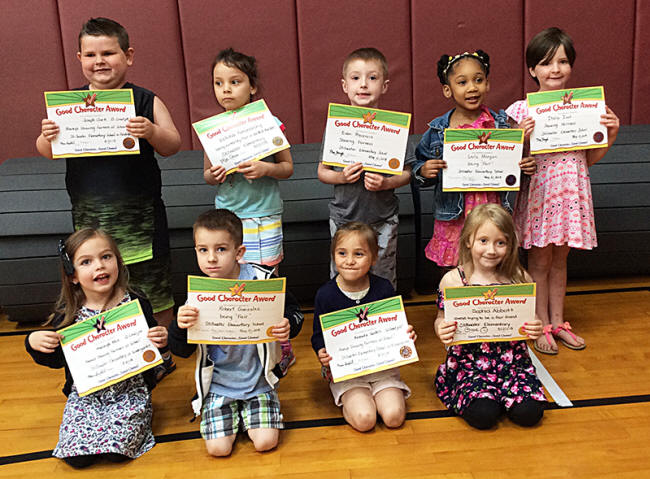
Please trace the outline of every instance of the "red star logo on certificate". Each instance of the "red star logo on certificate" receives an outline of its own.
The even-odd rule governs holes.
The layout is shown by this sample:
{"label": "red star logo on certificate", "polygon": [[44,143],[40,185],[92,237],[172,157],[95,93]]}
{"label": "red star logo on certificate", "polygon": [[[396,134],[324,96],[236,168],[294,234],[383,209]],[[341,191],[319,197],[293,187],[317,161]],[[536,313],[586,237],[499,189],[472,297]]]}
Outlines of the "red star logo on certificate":
{"label": "red star logo on certificate", "polygon": [[494,300],[497,292],[499,290],[496,288],[492,289],[488,289],[490,290],[483,292],[483,295],[486,300]]}
{"label": "red star logo on certificate", "polygon": [[83,98],[86,107],[94,107],[97,96],[96,92],[95,94],[94,92],[91,97],[90,93],[85,97]]}
{"label": "red star logo on certificate", "polygon": [[479,140],[479,144],[487,144],[492,132],[484,132],[477,137]]}
{"label": "red star logo on certificate", "polygon": [[376,116],[376,112],[370,113],[372,112],[367,112],[362,115],[364,120],[364,124],[367,123],[371,124],[372,126],[373,121]]}
{"label": "red star logo on certificate", "polygon": [[573,96],[573,92],[567,92],[569,93],[565,93],[562,97],[563,105],[570,104]]}
{"label": "red star logo on certificate", "polygon": [[245,287],[245,283],[240,284],[242,285],[236,284],[228,289],[231,291],[231,296],[241,296],[244,291]]}

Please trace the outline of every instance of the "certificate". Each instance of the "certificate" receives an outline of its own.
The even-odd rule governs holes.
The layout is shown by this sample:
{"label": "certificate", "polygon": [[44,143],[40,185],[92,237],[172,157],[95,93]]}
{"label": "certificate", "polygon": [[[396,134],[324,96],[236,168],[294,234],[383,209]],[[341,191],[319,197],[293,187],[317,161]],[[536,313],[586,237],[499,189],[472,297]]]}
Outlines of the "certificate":
{"label": "certificate", "polygon": [[400,175],[403,171],[411,114],[331,103],[328,108],[328,114],[323,149],[322,164],[343,167],[357,163],[363,163],[363,170],[395,175]]}
{"label": "certificate", "polygon": [[326,350],[332,358],[330,365],[333,381],[337,382],[400,366],[418,361],[418,355],[413,342],[407,332],[408,324],[401,296],[398,296],[322,315],[320,318]]}
{"label": "certificate", "polygon": [[188,330],[188,343],[220,344],[227,345],[253,344],[276,341],[271,332],[273,326],[282,321],[284,310],[286,278],[276,278],[265,280],[235,280],[188,276],[188,295],[187,304],[199,308],[198,322]]}
{"label": "certificate", "polygon": [[63,337],[61,341],[63,352],[79,395],[84,396],[138,374],[163,362],[158,350],[147,337],[149,327],[138,300],[134,300],[57,331]]}
{"label": "certificate", "polygon": [[227,174],[235,172],[239,164],[248,161],[260,160],[290,147],[288,142],[276,120],[269,110],[264,100],[260,99],[235,110],[228,111],[197,122],[192,124],[210,161],[213,166],[223,165]]}
{"label": "certificate", "polygon": [[535,305],[536,283],[531,283],[444,288],[445,321],[457,321],[457,328],[453,338],[452,344],[521,340],[527,339],[523,326],[525,322],[533,320],[535,316]]}
{"label": "certificate", "polygon": [[603,86],[560,90],[532,93],[527,94],[527,102],[529,114],[535,121],[535,127],[530,138],[531,153],[535,154],[552,152],[606,147],[608,143],[607,129],[601,122],[600,116],[606,113]]}
{"label": "certificate", "polygon": [[520,184],[520,171],[519,163],[522,158],[523,148],[523,130],[519,129],[445,129],[443,156],[447,164],[442,180],[442,191],[518,191]]}
{"label": "certificate", "polygon": [[61,128],[55,140],[51,142],[53,158],[70,158],[86,156],[124,155],[140,153],[139,140],[127,133],[126,126],[128,120],[136,116],[132,89],[119,89],[115,90],[83,90],[44,92],[48,119],[52,120]]}

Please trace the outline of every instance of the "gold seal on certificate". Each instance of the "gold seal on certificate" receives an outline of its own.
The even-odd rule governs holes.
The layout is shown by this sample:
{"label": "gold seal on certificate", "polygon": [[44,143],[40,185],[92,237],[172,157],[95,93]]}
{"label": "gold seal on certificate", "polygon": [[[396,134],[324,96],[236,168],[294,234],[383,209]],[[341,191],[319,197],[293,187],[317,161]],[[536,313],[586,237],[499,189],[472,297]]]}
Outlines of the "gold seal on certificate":
{"label": "gold seal on certificate", "polygon": [[138,300],[134,300],[62,329],[57,332],[63,336],[61,340],[62,349],[79,395],[83,396],[104,388],[140,373],[162,363],[162,359],[158,350],[147,337],[149,327]]}
{"label": "gold seal on certificate", "polygon": [[235,110],[228,111],[205,119],[192,124],[212,165],[222,165],[228,174],[235,172],[239,164],[249,161],[260,160],[290,147],[276,119],[269,110],[264,100],[260,99]]}
{"label": "gold seal on certificate", "polygon": [[597,148],[608,146],[607,128],[601,124],[601,115],[606,114],[604,92],[603,86],[593,87],[559,90],[531,93],[527,94],[527,102],[529,114],[535,121],[535,127],[531,135],[530,141],[531,153],[536,154],[563,151]]}
{"label": "gold seal on certificate", "polygon": [[199,308],[199,317],[197,323],[188,330],[188,343],[221,344],[225,345],[250,344],[277,341],[272,334],[272,327],[283,320],[286,278],[274,278],[266,280],[235,280],[192,276],[188,276],[188,295],[187,304]]}
{"label": "gold seal on certificate", "polygon": [[447,164],[442,177],[442,191],[519,191],[520,177],[520,171],[519,162],[522,158],[524,134],[522,129],[444,129],[444,145],[443,156]]}
{"label": "gold seal on certificate", "polygon": [[83,156],[97,156],[135,154],[139,153],[139,142],[127,133],[126,126],[128,120],[136,116],[132,89],[119,89],[115,90],[83,90],[44,92],[47,111],[47,117],[59,126],[60,131],[55,140],[51,142],[53,158],[71,158]]}
{"label": "gold seal on certificate", "polygon": [[523,329],[524,323],[533,319],[535,315],[535,301],[536,287],[535,283],[523,283],[486,286],[474,286],[444,288],[445,321],[457,322],[457,328],[451,344],[460,344],[476,342],[489,342],[519,340],[528,339]]}
{"label": "gold seal on certificate", "polygon": [[402,113],[384,110],[330,103],[328,109],[328,114],[323,147],[322,163],[326,165],[343,167],[357,163],[363,163],[363,170],[395,175],[400,175],[402,172],[408,137],[411,115],[407,113]]}
{"label": "gold seal on certificate", "polygon": [[321,315],[320,318],[326,350],[332,358],[330,365],[333,381],[337,382],[400,366],[418,361],[417,351],[407,332],[408,324],[401,296],[381,300]]}

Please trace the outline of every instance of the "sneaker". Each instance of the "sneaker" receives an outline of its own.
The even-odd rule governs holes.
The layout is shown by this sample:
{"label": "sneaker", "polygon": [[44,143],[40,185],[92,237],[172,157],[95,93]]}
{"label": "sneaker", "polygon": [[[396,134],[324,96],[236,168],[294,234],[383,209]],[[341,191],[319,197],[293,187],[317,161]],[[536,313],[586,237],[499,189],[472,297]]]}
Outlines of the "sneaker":
{"label": "sneaker", "polygon": [[282,355],[281,359],[279,363],[280,368],[284,376],[287,372],[290,367],[296,362],[296,358],[293,352],[292,344],[288,341],[287,342],[281,343]]}
{"label": "sneaker", "polygon": [[163,378],[170,374],[176,369],[176,365],[170,353],[169,358],[163,358],[163,363],[155,367],[154,370],[157,383],[161,382]]}

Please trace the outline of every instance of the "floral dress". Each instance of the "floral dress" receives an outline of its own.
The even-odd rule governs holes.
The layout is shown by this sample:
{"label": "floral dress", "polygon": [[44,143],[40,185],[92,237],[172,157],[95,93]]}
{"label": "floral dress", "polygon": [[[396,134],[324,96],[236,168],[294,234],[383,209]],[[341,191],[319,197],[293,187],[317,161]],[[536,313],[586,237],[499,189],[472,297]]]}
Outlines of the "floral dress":
{"label": "floral dress", "polygon": [[[592,249],[597,246],[593,205],[590,180],[585,149],[564,152],[535,155],[537,170],[530,178],[527,194],[525,186],[518,196],[514,214],[514,218],[522,247],[526,249],[533,247],[544,247],[551,244],[558,245],[567,245],[573,248]],[[509,116],[519,123],[529,115],[526,101],[520,100],[511,105],[506,111]]]}
{"label": "floral dress", "polygon": [[[481,204],[490,203],[500,204],[500,198],[499,193],[487,191],[481,192],[468,192],[464,193],[464,211],[458,218],[448,221],[434,220],[433,236],[425,248],[425,256],[430,260],[441,266],[457,266],[459,257],[458,246],[461,231],[464,224],[465,218],[473,208]],[[487,107],[481,105],[481,115],[471,124],[460,125],[458,128],[495,128],[495,121]]]}
{"label": "floral dress", "polygon": [[[438,396],[447,408],[461,416],[473,399],[486,398],[498,401],[508,410],[513,404],[530,399],[541,401],[546,401],[542,387],[530,358],[526,341],[514,341],[489,342],[462,344],[449,347],[445,362],[439,366],[435,379],[435,383]],[[442,291],[438,290],[438,307],[444,309]],[[458,268],[464,285],[469,285],[461,267]]]}
{"label": "floral dress", "polygon": [[[139,457],[154,446],[155,442],[151,427],[152,413],[151,394],[141,374],[140,374],[80,398],[75,386],[73,385],[64,409],[62,421],[59,432],[59,440],[53,452],[53,456],[60,458],[84,455],[111,453],[121,454],[131,458]],[[83,307],[77,312],[76,322],[82,321],[102,312]],[[119,305],[131,300],[127,292]]]}

